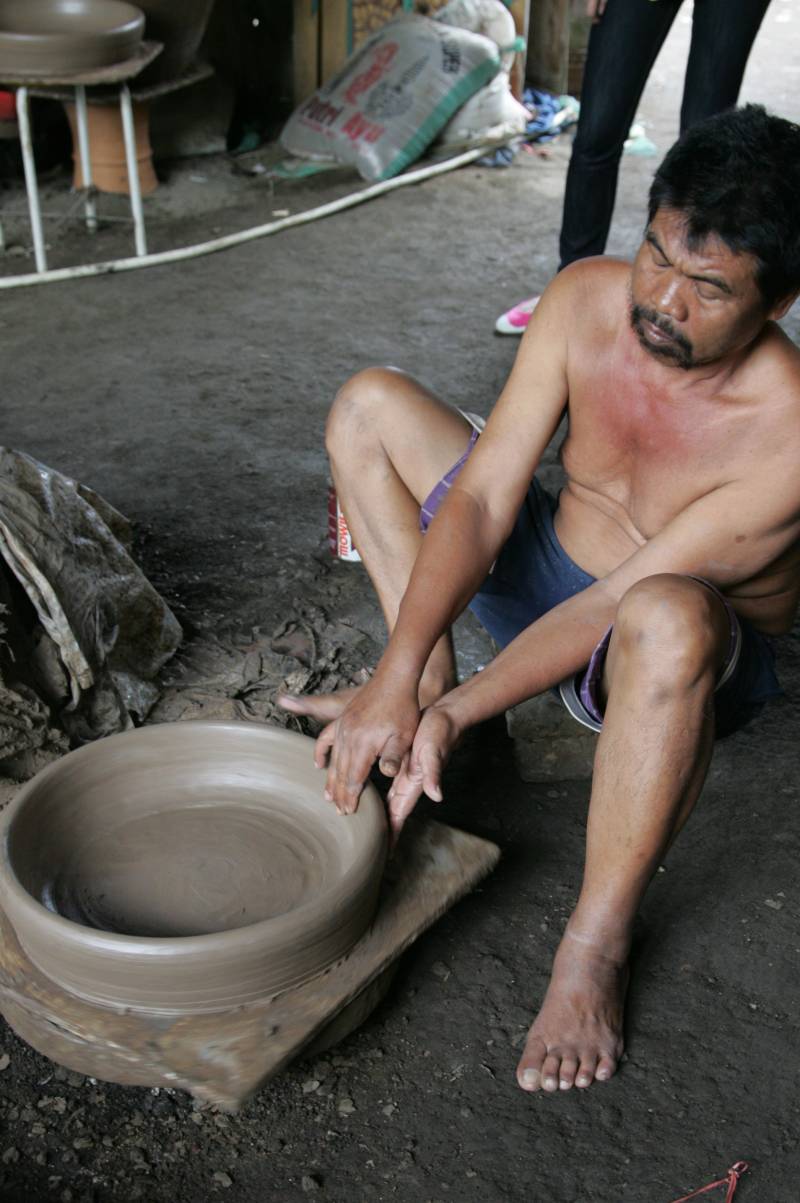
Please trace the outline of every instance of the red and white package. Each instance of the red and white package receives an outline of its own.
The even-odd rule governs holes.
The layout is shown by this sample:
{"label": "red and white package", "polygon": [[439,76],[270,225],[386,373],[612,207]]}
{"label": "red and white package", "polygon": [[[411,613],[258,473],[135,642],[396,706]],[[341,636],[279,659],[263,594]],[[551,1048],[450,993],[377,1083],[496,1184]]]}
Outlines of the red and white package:
{"label": "red and white package", "polygon": [[328,502],[328,524],[329,546],[332,556],[342,560],[352,562],[360,562],[361,558],[353,543],[346,519],[341,509],[335,487],[331,483],[329,487]]}

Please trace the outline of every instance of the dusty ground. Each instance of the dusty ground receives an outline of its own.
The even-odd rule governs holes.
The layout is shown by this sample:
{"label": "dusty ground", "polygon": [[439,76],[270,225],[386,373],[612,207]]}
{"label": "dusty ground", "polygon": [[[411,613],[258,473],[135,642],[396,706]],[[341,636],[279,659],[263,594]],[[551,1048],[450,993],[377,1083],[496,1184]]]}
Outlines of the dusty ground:
{"label": "dusty ground", "polygon": [[[61,1070],[0,1029],[0,1197],[8,1201],[286,1201],[314,1197],[335,1203],[459,1201],[569,1203],[665,1203],[717,1176],[738,1157],[753,1162],[736,1202],[796,1203],[800,1183],[797,1000],[800,994],[796,740],[800,668],[796,636],[782,654],[788,698],[718,752],[702,802],[646,900],[634,966],[627,1059],[612,1083],[558,1098],[524,1096],[513,1083],[515,1058],[578,887],[587,793],[586,780],[521,781],[502,721],[475,734],[452,766],[442,818],[498,841],[505,855],[490,881],[435,926],[406,958],[392,995],[359,1033],[316,1064],[297,1065],[233,1117],[197,1108],[184,1096],[104,1085]],[[330,563],[324,550],[326,478],[321,429],[333,389],[355,368],[381,360],[409,366],[447,398],[487,412],[509,369],[515,346],[490,334],[493,318],[511,301],[544,285],[555,264],[559,203],[569,147],[564,143],[546,161],[522,154],[510,171],[467,170],[303,229],[183,266],[4,294],[4,441],[92,485],[139,524],[143,565],[187,626],[187,646],[168,673],[167,713],[237,711],[269,716],[274,685],[303,664],[271,646],[283,621],[303,619],[321,635],[316,674],[341,678],[376,654],[380,625],[360,567]],[[222,158],[181,166],[150,204],[154,248],[268,220],[274,208],[308,208],[346,186],[335,181],[276,187],[236,174]],[[792,51],[800,14],[796,0],[774,0],[748,74],[744,94],[800,119]],[[651,136],[664,149],[673,138],[688,27],[683,20],[673,32],[641,106]],[[636,246],[653,159],[625,159],[611,250],[628,253]],[[489,654],[484,638],[468,624],[460,640],[465,671]],[[52,247],[54,264],[87,255],[85,236],[74,232]],[[99,258],[127,252],[127,232],[117,228],[98,234]],[[797,310],[786,327],[798,335]]]}

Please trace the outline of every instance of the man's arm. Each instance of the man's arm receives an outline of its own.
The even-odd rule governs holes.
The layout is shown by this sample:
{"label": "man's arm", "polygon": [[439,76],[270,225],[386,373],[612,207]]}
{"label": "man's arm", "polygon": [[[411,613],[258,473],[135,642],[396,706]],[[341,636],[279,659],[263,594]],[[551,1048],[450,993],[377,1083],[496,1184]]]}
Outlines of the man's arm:
{"label": "man's arm", "polygon": [[[553,686],[586,664],[601,636],[614,619],[618,604],[628,589],[642,579],[663,573],[700,576],[724,591],[758,574],[800,538],[800,491],[790,467],[795,455],[790,445],[784,464],[771,457],[768,478],[725,484],[690,505],[612,573],[541,617],[505,648],[487,668],[445,696],[427,711],[417,733],[408,765],[390,793],[390,816],[397,831],[423,792],[435,799],[441,798],[441,771],[451,750],[465,729]],[[771,483],[775,479],[792,482],[792,488],[775,489]]]}
{"label": "man's arm", "polygon": [[388,646],[371,680],[335,722],[325,729],[317,742],[316,761],[321,768],[329,756],[326,796],[345,812],[354,810],[372,764],[380,757],[382,765],[397,768],[410,748],[419,719],[417,698],[419,682],[432,648],[476,592],[512,528],[533,473],[558,424],[567,401],[567,334],[574,305],[575,275],[565,271],[549,286],[524,336],[512,372],[479,441],[429,529],[416,562]]}

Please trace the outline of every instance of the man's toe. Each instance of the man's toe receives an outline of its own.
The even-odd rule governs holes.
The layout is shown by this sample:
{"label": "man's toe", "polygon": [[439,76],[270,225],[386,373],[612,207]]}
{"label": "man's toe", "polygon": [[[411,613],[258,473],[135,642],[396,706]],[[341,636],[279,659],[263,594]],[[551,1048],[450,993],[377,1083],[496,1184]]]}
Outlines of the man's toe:
{"label": "man's toe", "polygon": [[574,1085],[578,1066],[578,1060],[574,1055],[570,1054],[562,1058],[559,1074],[559,1090],[568,1090]]}
{"label": "man's toe", "polygon": [[517,1069],[517,1080],[522,1089],[529,1091],[536,1091],[542,1087],[542,1067],[548,1052],[543,1041],[537,1037],[528,1039],[524,1052]]}
{"label": "man's toe", "polygon": [[613,1075],[616,1069],[616,1060],[609,1055],[604,1054],[599,1059],[595,1073],[596,1080],[603,1081],[610,1079]]}
{"label": "man's toe", "polygon": [[597,1067],[597,1058],[594,1054],[582,1056],[577,1074],[575,1079],[575,1083],[578,1088],[584,1089],[591,1085],[594,1080]]}
{"label": "man's toe", "polygon": [[559,1076],[562,1058],[560,1052],[550,1052],[545,1060],[542,1069],[542,1085],[544,1090],[548,1092],[553,1092],[559,1090]]}

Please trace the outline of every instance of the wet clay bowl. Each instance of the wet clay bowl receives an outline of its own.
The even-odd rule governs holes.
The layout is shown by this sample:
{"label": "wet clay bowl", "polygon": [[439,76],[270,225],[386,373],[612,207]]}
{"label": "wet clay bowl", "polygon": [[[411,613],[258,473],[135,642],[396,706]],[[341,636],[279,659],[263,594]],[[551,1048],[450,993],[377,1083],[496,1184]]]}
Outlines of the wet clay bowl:
{"label": "wet clay bowl", "polygon": [[188,1014],[222,1010],[274,995],[313,978],[350,951],[371,922],[383,869],[387,837],[384,809],[377,792],[368,787],[354,816],[341,816],[321,798],[325,777],[313,766],[311,739],[259,724],[194,721],[153,726],[107,738],[73,752],[41,772],[24,787],[0,819],[0,903],[31,962],[62,988],[92,1003],[148,1013]]}
{"label": "wet clay bowl", "polygon": [[142,39],[146,17],[140,9],[121,0],[0,0],[0,73],[15,79],[29,76],[35,78],[78,73],[123,62],[132,57]]}

